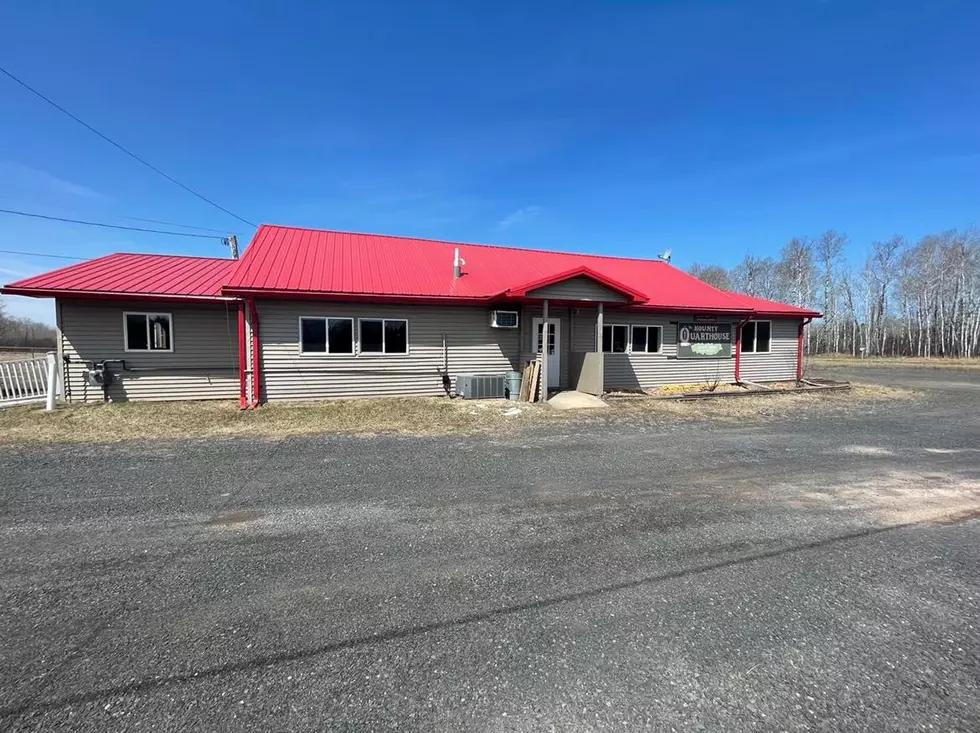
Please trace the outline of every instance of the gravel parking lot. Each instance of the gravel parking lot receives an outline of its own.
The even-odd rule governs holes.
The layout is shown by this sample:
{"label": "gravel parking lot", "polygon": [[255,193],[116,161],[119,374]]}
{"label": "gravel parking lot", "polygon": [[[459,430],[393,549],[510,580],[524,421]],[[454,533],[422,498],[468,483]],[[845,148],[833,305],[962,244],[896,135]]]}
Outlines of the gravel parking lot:
{"label": "gravel parking lot", "polygon": [[497,437],[308,437],[0,447],[1,730],[420,730],[769,729],[978,730],[980,721],[980,372],[849,373],[835,368],[825,376],[914,382],[921,395],[842,414],[807,410],[737,423],[643,418],[542,427]]}

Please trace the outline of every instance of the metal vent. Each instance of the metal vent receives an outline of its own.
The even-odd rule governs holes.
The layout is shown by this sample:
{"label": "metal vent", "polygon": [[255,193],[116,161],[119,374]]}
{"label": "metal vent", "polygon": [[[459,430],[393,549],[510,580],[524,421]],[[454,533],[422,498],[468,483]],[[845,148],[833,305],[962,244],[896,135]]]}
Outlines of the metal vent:
{"label": "metal vent", "polygon": [[459,375],[456,379],[456,388],[457,394],[465,399],[480,399],[503,398],[507,397],[507,377],[503,373],[493,375]]}

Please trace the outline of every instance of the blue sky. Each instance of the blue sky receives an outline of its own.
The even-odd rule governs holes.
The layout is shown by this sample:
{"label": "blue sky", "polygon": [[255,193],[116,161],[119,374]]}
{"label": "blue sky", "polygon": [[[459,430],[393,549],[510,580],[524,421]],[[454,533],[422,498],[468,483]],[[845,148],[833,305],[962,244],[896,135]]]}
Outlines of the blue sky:
{"label": "blue sky", "polygon": [[[911,236],[980,222],[980,53],[975,49],[980,3],[963,0],[773,0],[753,2],[543,2],[445,3],[49,2],[40,1],[0,7],[0,26],[6,30],[0,64],[96,127],[182,181],[249,220],[641,256],[671,247],[681,268],[695,261],[733,264],[747,254],[775,254],[788,238],[835,228],[852,236],[852,257],[860,258],[869,241],[899,232]],[[144,217],[239,232],[245,242],[251,230],[142,167],[13,83],[0,77],[0,207],[140,226],[126,217]],[[0,216],[0,249],[92,256],[118,250],[221,255],[220,242],[119,232]],[[64,264],[54,260],[0,254],[0,281]],[[52,320],[50,302],[6,298],[11,312]]]}

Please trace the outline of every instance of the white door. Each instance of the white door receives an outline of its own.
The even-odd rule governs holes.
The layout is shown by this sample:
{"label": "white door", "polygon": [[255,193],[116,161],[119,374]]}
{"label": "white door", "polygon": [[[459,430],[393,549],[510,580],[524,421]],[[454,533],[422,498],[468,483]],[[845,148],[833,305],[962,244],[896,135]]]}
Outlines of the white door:
{"label": "white door", "polygon": [[[560,345],[560,319],[548,319],[548,388],[558,388],[560,384],[560,356],[561,352]],[[535,353],[541,354],[541,339],[543,318],[533,318],[534,347]]]}

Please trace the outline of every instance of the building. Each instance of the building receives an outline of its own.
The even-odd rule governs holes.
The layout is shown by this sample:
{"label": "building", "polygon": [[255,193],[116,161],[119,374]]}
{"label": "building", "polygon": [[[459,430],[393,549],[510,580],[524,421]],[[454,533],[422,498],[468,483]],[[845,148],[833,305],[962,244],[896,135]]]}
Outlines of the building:
{"label": "building", "polygon": [[[269,400],[389,395],[439,395],[451,390],[457,375],[515,371],[537,354],[546,322],[548,350],[540,356],[550,389],[577,388],[593,392],[681,383],[794,380],[800,377],[803,326],[819,313],[790,305],[719,290],[663,261],[579,254],[265,225],[259,228],[240,260],[140,254],[112,254],[14,282],[0,289],[5,294],[55,298],[66,398],[74,403],[94,400],[239,398],[242,408]],[[90,377],[100,364],[110,375],[103,388]]]}

